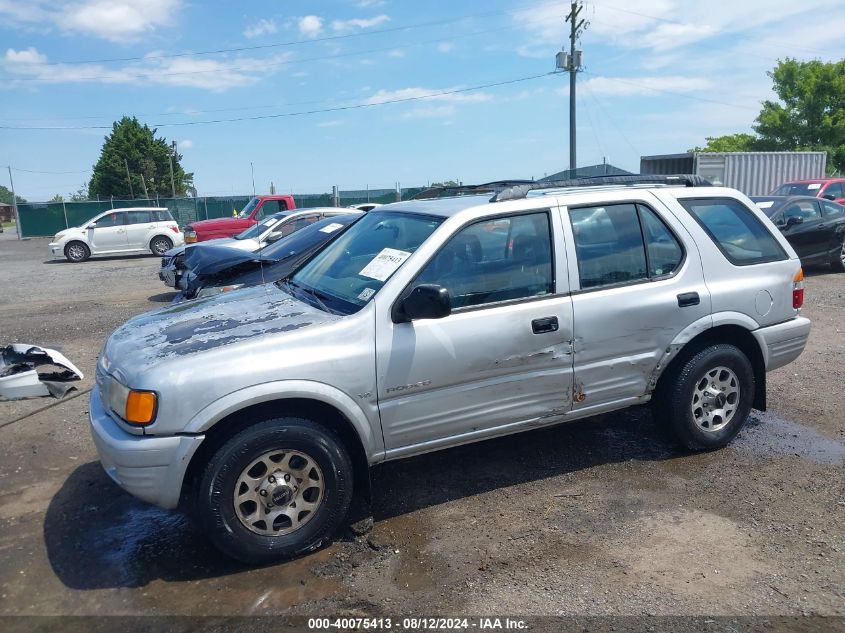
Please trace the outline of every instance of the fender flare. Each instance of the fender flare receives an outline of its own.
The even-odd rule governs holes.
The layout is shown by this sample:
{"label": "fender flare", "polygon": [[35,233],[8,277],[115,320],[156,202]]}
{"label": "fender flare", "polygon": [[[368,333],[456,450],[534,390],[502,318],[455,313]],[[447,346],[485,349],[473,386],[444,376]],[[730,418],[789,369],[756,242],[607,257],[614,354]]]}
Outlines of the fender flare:
{"label": "fender flare", "polygon": [[[747,315],[742,313],[730,311],[725,311],[704,316],[685,327],[672,341],[667,347],[655,368],[649,381],[649,389],[653,390],[664,370],[683,348],[688,343],[696,337],[714,328],[727,325],[734,325],[744,328],[751,334],[760,327],[759,323]],[[760,347],[764,362],[764,366],[767,359],[767,349]]]}
{"label": "fender flare", "polygon": [[353,426],[370,463],[380,460],[384,452],[383,439],[379,428],[375,428],[359,405],[347,394],[327,384],[308,380],[280,380],[253,385],[230,393],[215,400],[194,415],[184,429],[185,434],[201,434],[207,431],[218,422],[231,414],[250,406],[276,400],[298,398],[320,401],[339,410]]}

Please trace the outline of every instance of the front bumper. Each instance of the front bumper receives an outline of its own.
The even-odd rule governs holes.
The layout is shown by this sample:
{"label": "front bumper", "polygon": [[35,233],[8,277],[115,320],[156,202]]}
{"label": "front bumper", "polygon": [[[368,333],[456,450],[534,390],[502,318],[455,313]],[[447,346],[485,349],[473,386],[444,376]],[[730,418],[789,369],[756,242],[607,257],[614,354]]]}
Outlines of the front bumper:
{"label": "front bumper", "polygon": [[177,508],[185,474],[191,458],[205,436],[153,436],[133,435],[121,429],[105,410],[100,398],[99,389],[95,388],[91,391],[89,413],[91,432],[102,465],[107,474],[120,486],[129,493],[149,503],[168,509]]}
{"label": "front bumper", "polygon": [[174,265],[170,265],[161,268],[158,274],[160,280],[164,282],[166,286],[175,288],[179,277],[178,271]]}
{"label": "front bumper", "polygon": [[60,257],[64,256],[62,243],[49,243],[48,245],[50,249],[53,256],[56,257]]}
{"label": "front bumper", "polygon": [[811,328],[811,323],[809,319],[800,316],[788,321],[771,326],[758,329],[752,332],[759,344],[764,357],[764,362],[767,372],[784,366],[798,358],[805,348]]}

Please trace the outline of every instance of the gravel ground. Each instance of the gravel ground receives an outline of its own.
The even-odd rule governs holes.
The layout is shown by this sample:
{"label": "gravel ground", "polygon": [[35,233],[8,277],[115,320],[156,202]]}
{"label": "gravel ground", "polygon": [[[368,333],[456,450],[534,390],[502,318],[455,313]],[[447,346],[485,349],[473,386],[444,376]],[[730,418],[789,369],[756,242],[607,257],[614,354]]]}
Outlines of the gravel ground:
{"label": "gravel ground", "polygon": [[[324,550],[285,564],[250,570],[224,559],[181,516],[152,508],[123,493],[101,472],[87,428],[87,397],[0,403],[0,605],[1,615],[166,614],[241,615],[247,614],[370,615],[444,614],[711,615],[845,615],[845,418],[841,385],[845,355],[842,314],[845,303],[845,277],[820,268],[808,274],[805,311],[814,327],[807,350],[798,361],[769,375],[769,413],[758,413],[729,448],[704,454],[685,454],[663,439],[646,407],[386,464],[374,471],[375,527],[369,535],[341,537]],[[48,261],[47,240],[16,241],[10,231],[0,236],[0,342],[27,342],[59,347],[87,374],[80,390],[90,387],[97,355],[109,333],[132,315],[159,307],[172,296],[156,277],[156,257],[95,259],[80,265]]]}

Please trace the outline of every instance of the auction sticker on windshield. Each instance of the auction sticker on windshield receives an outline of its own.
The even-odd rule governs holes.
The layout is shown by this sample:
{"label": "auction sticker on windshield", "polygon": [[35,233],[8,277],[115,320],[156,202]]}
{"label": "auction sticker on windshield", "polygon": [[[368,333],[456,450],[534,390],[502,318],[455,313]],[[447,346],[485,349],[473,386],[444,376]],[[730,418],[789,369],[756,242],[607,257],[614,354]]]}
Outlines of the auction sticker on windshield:
{"label": "auction sticker on windshield", "polygon": [[807,187],[808,190],[817,190],[821,188],[821,183],[809,183]]}
{"label": "auction sticker on windshield", "polygon": [[320,232],[331,233],[343,227],[343,225],[339,223],[332,223],[320,229]]}
{"label": "auction sticker on windshield", "polygon": [[359,275],[371,278],[380,281],[385,281],[412,253],[390,248],[384,248],[381,252],[364,267],[359,273]]}

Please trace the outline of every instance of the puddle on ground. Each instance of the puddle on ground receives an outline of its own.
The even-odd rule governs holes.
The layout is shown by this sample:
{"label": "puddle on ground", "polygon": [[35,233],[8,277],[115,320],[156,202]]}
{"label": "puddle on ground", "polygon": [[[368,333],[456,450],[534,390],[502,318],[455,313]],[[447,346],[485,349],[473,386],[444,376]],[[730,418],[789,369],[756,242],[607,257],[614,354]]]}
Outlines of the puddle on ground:
{"label": "puddle on ground", "polygon": [[782,418],[771,412],[764,413],[753,411],[745,427],[731,445],[735,449],[750,452],[756,455],[794,455],[813,463],[839,465],[845,461],[845,443],[826,437],[809,427]]}

